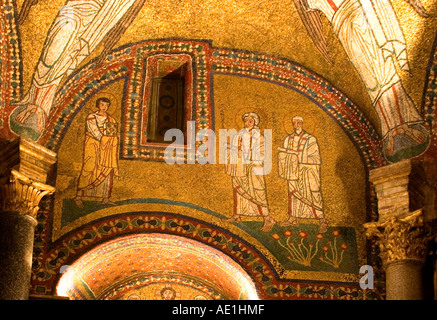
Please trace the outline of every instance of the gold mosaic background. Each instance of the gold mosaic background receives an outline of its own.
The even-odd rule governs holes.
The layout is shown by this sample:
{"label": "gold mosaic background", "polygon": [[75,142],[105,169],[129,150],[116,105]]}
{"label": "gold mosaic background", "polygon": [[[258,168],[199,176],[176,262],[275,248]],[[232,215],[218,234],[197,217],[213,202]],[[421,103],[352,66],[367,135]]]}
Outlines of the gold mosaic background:
{"label": "gold mosaic background", "polygon": [[[356,104],[360,106],[375,127],[379,128],[378,119],[359,77],[325,18],[321,18],[324,23],[324,33],[328,41],[328,47],[334,62],[333,66],[329,65],[319,53],[313,44],[298,16],[292,0],[225,0],[220,2],[211,0],[172,0],[168,1],[148,0],[142,9],[116,46],[147,39],[171,38],[212,39],[215,47],[235,48],[266,53],[288,58],[321,75],[343,92]],[[433,0],[421,0],[424,6],[431,15],[427,19],[422,18],[403,0],[392,0],[393,5],[406,40],[412,76],[404,72],[400,74],[406,89],[416,104],[420,107],[427,66],[437,26],[437,3]],[[43,45],[46,34],[60,7],[64,4],[64,0],[41,1],[33,7],[27,19],[20,29],[23,53],[23,76],[25,89],[29,85],[32,74]],[[95,57],[102,50],[99,46],[96,51],[87,59],[82,64]],[[18,9],[24,0],[17,0]]]}
{"label": "gold mosaic background", "polygon": [[[270,208],[275,219],[281,221],[287,218],[288,195],[286,181],[278,177],[277,148],[281,146],[285,137],[292,132],[291,117],[300,114],[305,120],[304,128],[318,138],[322,160],[322,190],[328,217],[334,225],[351,225],[358,226],[365,222],[365,191],[362,187],[365,183],[365,173],[363,164],[354,146],[339,126],[313,103],[298,93],[270,83],[235,76],[215,75],[214,80],[216,131],[223,128],[240,130],[242,126],[241,115],[251,110],[260,113],[260,130],[273,129],[273,157],[271,173],[266,178]],[[230,177],[226,175],[224,165],[219,164],[191,165],[168,164],[161,162],[152,162],[119,160],[119,179],[115,178],[111,200],[116,201],[138,198],[162,198],[192,203],[230,217],[233,210],[233,197]],[[93,98],[75,118],[65,136],[58,154],[57,187],[55,207],[59,212],[62,206],[61,200],[65,198],[72,199],[76,192],[76,186],[82,163],[85,116],[95,108]],[[123,82],[119,81],[103,91],[121,99]],[[120,103],[112,105],[109,111],[119,122],[120,116]],[[179,188],[182,183],[185,188]],[[350,212],[356,213],[351,217]]]}
{"label": "gold mosaic background", "polygon": [[[348,59],[343,49],[324,18],[324,30],[334,65],[329,65],[319,53],[308,36],[291,0],[226,0],[222,1],[204,0],[168,0],[149,0],[116,46],[144,40],[165,38],[210,39],[213,47],[224,47],[265,53],[289,59],[320,75],[350,98],[364,113],[379,131],[379,121],[359,76]],[[260,128],[273,130],[273,171],[266,176],[267,192],[272,215],[278,222],[287,218],[287,182],[278,177],[276,148],[282,145],[283,139],[292,131],[290,118],[298,114],[304,118],[304,129],[318,138],[322,161],[321,174],[325,213],[332,225],[350,227],[357,229],[358,256],[360,265],[365,263],[364,235],[359,232],[366,219],[366,174],[363,163],[355,147],[340,127],[325,113],[309,100],[294,91],[270,83],[242,77],[214,75],[214,91],[215,129],[242,129],[241,115],[249,111],[256,111],[261,117]],[[233,210],[233,197],[230,177],[224,173],[224,165],[170,165],[160,162],[152,162],[119,160],[120,177],[114,180],[111,201],[141,198],[154,198],[188,202],[230,217]],[[72,199],[76,191],[77,179],[81,169],[85,119],[87,114],[94,110],[94,100],[90,100],[75,117],[64,138],[58,153],[53,240],[78,227],[97,218],[117,213],[117,206],[74,221],[62,229],[60,224],[63,199]],[[421,105],[426,70],[437,26],[437,3],[433,0],[421,0],[432,16],[426,19],[419,17],[403,0],[392,0],[406,39],[411,71],[411,75],[404,72],[400,74],[406,89],[417,106]],[[28,88],[48,30],[64,0],[41,1],[33,7],[27,19],[20,29],[22,50],[24,91]],[[242,230],[215,217],[209,217],[199,212],[179,208],[174,211],[209,221],[220,227],[227,228],[258,247],[258,242]],[[109,113],[120,123],[123,82],[119,81],[106,88],[113,100]],[[321,275],[307,274],[306,279],[350,280],[347,275]],[[81,64],[85,64],[100,53],[101,45]],[[18,9],[24,1],[18,0]]]}

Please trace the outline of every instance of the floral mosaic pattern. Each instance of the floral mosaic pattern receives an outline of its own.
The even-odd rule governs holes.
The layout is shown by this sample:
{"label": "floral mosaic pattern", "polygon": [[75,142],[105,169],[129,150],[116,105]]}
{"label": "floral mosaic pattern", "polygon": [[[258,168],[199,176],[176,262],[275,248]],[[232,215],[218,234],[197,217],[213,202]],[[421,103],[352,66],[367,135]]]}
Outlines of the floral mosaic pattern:
{"label": "floral mosaic pattern", "polygon": [[[311,266],[311,262],[318,254],[321,261],[338,269],[343,260],[343,254],[348,249],[348,245],[344,242],[341,242],[338,246],[337,240],[340,235],[340,231],[336,228],[332,233],[334,239],[333,241],[329,240],[324,244],[319,243],[326,237],[320,233],[315,234],[315,243],[307,241],[308,236],[308,232],[303,230],[298,232],[298,236],[300,240],[291,241],[293,232],[287,229],[284,232],[285,239],[281,242],[281,236],[275,232],[272,236],[284,249],[288,251],[289,255],[287,258],[297,263],[307,266]],[[323,255],[319,250],[320,248],[323,252]]]}
{"label": "floral mosaic pattern", "polygon": [[49,237],[50,231],[47,227],[48,217],[50,213],[49,200],[45,200],[42,204],[38,219],[39,223],[36,229],[36,238],[33,261],[32,284],[31,292],[37,294],[54,294],[57,282],[61,275],[60,271],[63,266],[68,265],[97,245],[116,237],[137,233],[152,232],[158,232],[178,235],[196,240],[216,248],[231,257],[241,265],[253,280],[258,289],[261,299],[380,299],[382,294],[375,290],[361,290],[358,284],[349,283],[341,284],[332,284],[314,283],[302,281],[297,282],[281,278],[265,256],[237,236],[228,231],[199,220],[180,215],[174,215],[166,213],[130,213],[97,220],[68,234],[51,244],[43,240]]}

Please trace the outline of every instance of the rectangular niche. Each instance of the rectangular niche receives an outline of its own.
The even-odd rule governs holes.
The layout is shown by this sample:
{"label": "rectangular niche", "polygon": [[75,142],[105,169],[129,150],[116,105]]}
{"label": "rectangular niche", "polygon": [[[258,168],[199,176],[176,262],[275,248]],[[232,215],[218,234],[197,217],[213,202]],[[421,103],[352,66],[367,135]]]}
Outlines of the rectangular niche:
{"label": "rectangular niche", "polygon": [[192,64],[190,55],[178,54],[174,55],[155,55],[147,58],[146,65],[145,87],[143,101],[143,116],[144,134],[142,137],[142,144],[152,146],[167,146],[172,141],[164,141],[165,132],[170,129],[180,129],[186,136],[186,122],[191,119],[192,101]]}
{"label": "rectangular niche", "polygon": [[[200,129],[213,129],[210,80],[211,70],[208,62],[210,56],[209,43],[195,41],[165,40],[159,41],[139,43],[132,46],[125,50],[126,56],[119,56],[127,61],[128,75],[126,80],[123,104],[120,158],[125,159],[151,161],[164,161],[165,149],[174,141],[164,141],[163,137],[168,128],[181,130],[185,136],[185,142],[179,147],[184,149],[184,158],[191,157],[193,147],[190,137]],[[194,132],[187,136],[187,121],[195,122]]]}

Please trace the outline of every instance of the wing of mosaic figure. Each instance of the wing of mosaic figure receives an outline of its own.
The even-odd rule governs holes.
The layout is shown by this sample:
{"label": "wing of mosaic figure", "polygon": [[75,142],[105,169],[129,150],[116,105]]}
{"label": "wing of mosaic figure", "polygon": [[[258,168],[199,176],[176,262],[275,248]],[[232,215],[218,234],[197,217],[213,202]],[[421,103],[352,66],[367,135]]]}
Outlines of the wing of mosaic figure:
{"label": "wing of mosaic figure", "polygon": [[308,7],[303,4],[301,0],[293,0],[295,4],[298,13],[308,33],[316,47],[329,63],[333,64],[332,60],[329,54],[326,39],[323,33],[323,27],[320,15],[321,15],[320,11],[313,10],[309,10]]}
{"label": "wing of mosaic figure", "polygon": [[423,5],[420,0],[405,0],[406,2],[410,4],[410,5],[421,17],[425,17],[425,18],[429,17],[429,15]]}

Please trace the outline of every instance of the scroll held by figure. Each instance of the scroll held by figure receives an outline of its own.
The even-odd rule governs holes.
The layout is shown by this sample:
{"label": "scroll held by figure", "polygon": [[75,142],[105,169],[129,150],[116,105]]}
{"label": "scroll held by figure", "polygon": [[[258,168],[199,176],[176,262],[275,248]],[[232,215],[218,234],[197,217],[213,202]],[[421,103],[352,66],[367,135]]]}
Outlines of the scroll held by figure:
{"label": "scroll held by figure", "polygon": [[226,166],[226,173],[232,177],[233,199],[234,197],[233,217],[224,220],[230,222],[240,222],[242,216],[257,217],[262,217],[264,222],[261,231],[270,231],[276,222],[271,216],[268,204],[266,182],[263,170],[263,164],[265,152],[265,140],[258,127],[260,120],[259,116],[255,112],[250,112],[243,115],[244,128],[232,137]]}
{"label": "scroll held by figure", "polygon": [[[425,151],[429,143],[429,133],[424,124],[424,120],[414,103],[405,90],[396,67],[403,71],[410,72],[407,56],[406,43],[404,36],[390,0],[294,0],[299,15],[313,41],[322,54],[330,61],[326,41],[322,33],[320,12],[326,16],[350,60],[359,74],[380,120],[384,155],[388,161],[394,162],[420,155]],[[426,12],[419,0],[413,0],[409,2],[420,16],[427,17]]]}
{"label": "scroll held by figure", "polygon": [[299,116],[294,116],[292,120],[294,131],[284,139],[283,147],[278,148],[278,164],[279,176],[287,181],[288,187],[288,219],[279,223],[280,226],[298,225],[298,218],[309,219],[316,219],[320,224],[318,233],[323,233],[327,231],[329,221],[325,218],[321,186],[321,159],[317,139],[312,135],[303,130],[303,118]]}
{"label": "scroll held by figure", "polygon": [[86,121],[83,163],[78,182],[76,197],[73,200],[77,207],[84,207],[83,199],[96,199],[105,205],[116,205],[110,200],[112,189],[114,176],[118,176],[118,152],[119,140],[117,134],[117,123],[112,116],[106,112],[111,104],[110,98],[102,97],[96,100],[96,106],[98,110],[88,115]]}

